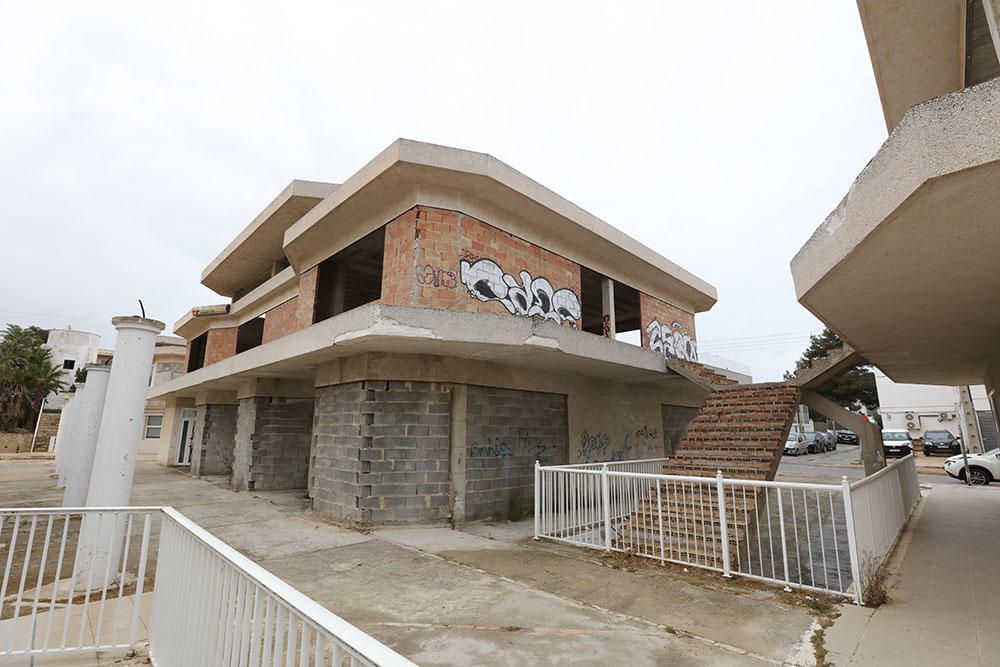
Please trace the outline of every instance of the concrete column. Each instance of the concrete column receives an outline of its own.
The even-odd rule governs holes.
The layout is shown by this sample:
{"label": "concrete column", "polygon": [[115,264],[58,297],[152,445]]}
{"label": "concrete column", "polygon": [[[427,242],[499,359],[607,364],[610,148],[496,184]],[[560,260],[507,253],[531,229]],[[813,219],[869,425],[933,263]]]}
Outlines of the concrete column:
{"label": "concrete column", "polygon": [[981,453],[985,451],[977,417],[969,385],[962,385],[957,388],[958,394],[958,406],[960,410],[961,420],[960,424],[966,450],[970,453]]}
{"label": "concrete column", "polygon": [[466,508],[466,487],[468,404],[468,385],[455,385],[451,390],[450,423],[450,477],[452,508],[452,523],[459,523],[465,520]]}
{"label": "concrete column", "polygon": [[77,404],[76,433],[71,441],[72,449],[68,454],[68,464],[66,484],[63,502],[63,507],[80,507],[85,505],[92,471],[102,415],[104,410],[106,392],[111,369],[107,366],[95,364],[87,364],[87,380],[82,391],[78,389],[76,398]]}
{"label": "concrete column", "polygon": [[1000,0],[982,0],[983,6],[995,52],[1000,60]]}
{"label": "concrete column", "polygon": [[57,488],[65,488],[68,462],[72,448],[70,444],[71,434],[75,433],[74,417],[78,403],[77,395],[84,383],[81,383],[63,408],[56,436],[56,452]]}
{"label": "concrete column", "polygon": [[612,339],[616,338],[615,304],[614,301],[614,281],[605,277],[601,277],[601,283],[603,318],[603,332],[604,336]]}
{"label": "concrete column", "polygon": [[[156,335],[166,327],[162,322],[135,316],[112,318],[117,334],[113,364],[109,379],[94,459],[101,464],[93,467],[87,494],[87,507],[113,507],[128,506],[130,502],[137,454],[142,434],[145,396],[149,381]],[[88,579],[91,586],[99,586],[105,583],[104,576],[114,577],[120,556],[125,517],[91,514],[86,517],[82,524],[75,572]]]}

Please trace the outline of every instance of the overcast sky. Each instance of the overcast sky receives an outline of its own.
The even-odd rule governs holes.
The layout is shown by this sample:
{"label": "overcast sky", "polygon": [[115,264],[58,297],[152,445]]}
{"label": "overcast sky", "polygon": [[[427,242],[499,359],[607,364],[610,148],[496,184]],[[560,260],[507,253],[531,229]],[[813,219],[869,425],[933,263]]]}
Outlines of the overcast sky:
{"label": "overcast sky", "polygon": [[173,324],[190,306],[225,301],[198,283],[202,268],[293,178],[342,182],[399,136],[491,153],[718,287],[719,303],[696,320],[701,348],[751,365],[756,380],[779,379],[822,325],[795,301],[788,261],[840,199],[886,135],[856,5],[838,0],[729,3],[697,2],[467,2],[235,3],[39,3],[0,0],[0,322],[83,329],[102,334],[104,347],[113,347],[112,315],[137,313],[141,297],[150,316]]}

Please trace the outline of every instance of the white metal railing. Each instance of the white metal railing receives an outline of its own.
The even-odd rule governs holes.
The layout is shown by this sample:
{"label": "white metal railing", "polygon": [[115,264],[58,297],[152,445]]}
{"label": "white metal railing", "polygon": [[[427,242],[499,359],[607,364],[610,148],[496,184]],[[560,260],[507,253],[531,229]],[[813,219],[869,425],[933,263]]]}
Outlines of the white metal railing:
{"label": "white metal railing", "polygon": [[[0,656],[23,656],[125,648],[141,642],[148,626],[150,656],[154,664],[166,667],[196,665],[281,665],[318,666],[373,665],[410,666],[414,664],[232,549],[172,508],[146,507],[140,508],[34,509],[0,509],[0,562],[4,573],[0,591]],[[95,546],[93,536],[105,540]]]}
{"label": "white metal railing", "polygon": [[919,485],[914,457],[910,454],[872,475],[851,484],[850,490],[855,509],[854,518],[857,545],[859,578],[862,582],[861,591],[868,580],[883,563],[890,553],[920,497]]}
{"label": "white metal railing", "polygon": [[[124,648],[135,644],[140,633],[141,601],[155,575],[155,564],[150,562],[150,544],[158,529],[159,507],[115,508],[0,509],[0,562],[4,568],[0,592],[0,655],[28,656],[52,653]],[[96,558],[81,538],[84,522],[90,522],[98,532],[116,532],[121,538],[114,558]]]}
{"label": "white metal railing", "polygon": [[[915,474],[904,486],[906,499],[900,502],[890,521],[877,521],[881,511],[871,505],[886,501],[892,490],[883,490],[878,480],[861,486],[882,493],[854,493],[845,477],[839,485],[757,481],[716,477],[693,477],[615,470],[611,463],[580,466],[535,466],[535,536],[587,547],[619,552],[719,571],[726,576],[738,575],[797,588],[827,592],[861,599],[860,554],[857,542],[859,514],[872,521],[870,531],[860,530],[864,553],[888,553],[869,544],[891,545],[919,495]],[[889,481],[901,478],[895,468],[881,474]],[[908,508],[899,522],[901,507]],[[905,459],[894,466],[909,466]]]}
{"label": "white metal railing", "polygon": [[648,473],[655,474],[661,472],[664,465],[668,462],[669,458],[651,458],[649,459],[643,459],[588,463],[569,464],[546,466],[550,468],[573,469],[602,470],[605,466],[609,471],[624,472]]}

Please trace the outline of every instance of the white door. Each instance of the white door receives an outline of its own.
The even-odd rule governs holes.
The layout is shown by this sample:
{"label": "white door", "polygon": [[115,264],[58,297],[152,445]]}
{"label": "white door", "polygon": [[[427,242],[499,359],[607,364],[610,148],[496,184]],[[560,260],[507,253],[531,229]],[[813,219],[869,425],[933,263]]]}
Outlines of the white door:
{"label": "white door", "polygon": [[190,465],[193,446],[195,428],[196,412],[195,410],[186,409],[182,411],[180,434],[179,435],[177,465]]}

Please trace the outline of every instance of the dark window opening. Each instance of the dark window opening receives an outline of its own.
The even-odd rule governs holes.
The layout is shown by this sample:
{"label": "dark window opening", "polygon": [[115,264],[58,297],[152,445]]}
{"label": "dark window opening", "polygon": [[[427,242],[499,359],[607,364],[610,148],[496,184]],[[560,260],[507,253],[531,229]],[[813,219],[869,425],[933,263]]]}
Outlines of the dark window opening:
{"label": "dark window opening", "polygon": [[191,340],[189,348],[189,355],[188,359],[187,372],[191,372],[199,369],[204,366],[207,343],[207,332]]}
{"label": "dark window opening", "polygon": [[313,321],[318,322],[377,300],[381,297],[382,272],[384,253],[384,226],[352,244],[321,263],[317,280],[316,300]]}
{"label": "dark window opening", "polygon": [[262,344],[265,317],[261,316],[250,320],[238,326],[236,345],[236,354],[243,352],[256,347]]}
{"label": "dark window opening", "polygon": [[73,370],[75,367],[75,360],[71,359],[67,359],[63,361],[63,369],[68,370]]}
{"label": "dark window opening", "polygon": [[[599,335],[604,335],[602,283],[604,276],[586,267],[581,267],[582,330]],[[614,280],[615,333],[634,331],[640,329],[639,294],[637,290]]]}

